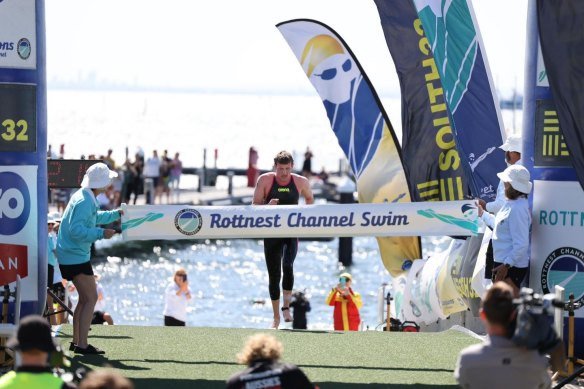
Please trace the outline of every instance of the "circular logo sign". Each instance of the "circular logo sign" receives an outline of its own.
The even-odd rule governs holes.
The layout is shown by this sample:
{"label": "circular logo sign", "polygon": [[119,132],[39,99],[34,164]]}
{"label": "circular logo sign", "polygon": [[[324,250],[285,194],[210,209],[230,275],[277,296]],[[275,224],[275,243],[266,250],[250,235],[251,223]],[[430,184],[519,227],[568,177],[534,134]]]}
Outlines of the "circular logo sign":
{"label": "circular logo sign", "polygon": [[31,53],[31,45],[28,39],[24,38],[23,38],[18,41],[17,48],[17,52],[21,59],[25,60],[28,59]]}
{"label": "circular logo sign", "polygon": [[0,235],[14,235],[21,231],[25,226],[29,218],[31,203],[28,187],[24,179],[19,175],[13,172],[0,172]]}
{"label": "circular logo sign", "polygon": [[546,293],[553,293],[556,285],[562,286],[565,290],[566,300],[570,294],[574,294],[574,301],[581,304],[584,303],[584,251],[571,247],[561,247],[550,253],[547,257],[542,268],[541,279],[542,290]]}
{"label": "circular logo sign", "polygon": [[188,236],[194,235],[201,229],[202,225],[202,219],[201,215],[197,210],[193,209],[183,209],[177,213],[174,219],[174,223],[177,230],[183,234]]}

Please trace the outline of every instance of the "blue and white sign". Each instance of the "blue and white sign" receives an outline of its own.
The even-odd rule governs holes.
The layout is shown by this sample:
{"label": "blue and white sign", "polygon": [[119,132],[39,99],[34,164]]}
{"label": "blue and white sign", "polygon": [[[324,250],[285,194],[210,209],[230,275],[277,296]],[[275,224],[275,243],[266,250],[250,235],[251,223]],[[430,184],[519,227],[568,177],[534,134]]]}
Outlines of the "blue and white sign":
{"label": "blue and white sign", "polygon": [[0,68],[36,69],[37,57],[36,52],[37,48],[36,41],[36,23],[35,0],[5,0],[0,2]]}
{"label": "blue and white sign", "polygon": [[163,205],[123,206],[124,212],[122,219],[123,236],[125,240],[174,239],[274,238],[279,237],[332,237],[355,236],[405,236],[428,235],[440,236],[445,235],[471,236],[477,234],[479,227],[476,209],[473,201],[453,201],[447,202],[393,203],[335,205],[325,204],[302,206],[211,206],[189,207],[178,205]]}
{"label": "blue and white sign", "polygon": [[[38,221],[36,209],[37,205],[37,166],[0,166],[0,242],[7,252],[17,252],[26,251],[26,254],[5,256],[0,251],[0,272],[14,272],[20,274],[22,279],[23,301],[37,301],[38,253]],[[21,247],[26,246],[27,250],[8,250],[12,247]]]}

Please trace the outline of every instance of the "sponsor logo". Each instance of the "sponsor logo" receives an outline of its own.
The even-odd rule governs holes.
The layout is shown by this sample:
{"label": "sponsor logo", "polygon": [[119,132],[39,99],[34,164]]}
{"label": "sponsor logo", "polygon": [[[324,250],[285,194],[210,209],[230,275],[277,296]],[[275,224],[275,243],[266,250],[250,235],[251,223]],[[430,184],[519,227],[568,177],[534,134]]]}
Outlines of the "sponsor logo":
{"label": "sponsor logo", "polygon": [[286,187],[282,187],[284,188],[278,188],[277,191],[280,192],[290,192],[290,188]]}
{"label": "sponsor logo", "polygon": [[24,179],[19,175],[13,172],[0,172],[0,235],[14,235],[21,231],[25,226],[29,217],[31,206],[31,201],[28,187]]}
{"label": "sponsor logo", "polygon": [[0,284],[5,285],[15,281],[19,274],[22,279],[28,276],[28,265],[27,246],[22,245],[4,244],[0,244]]}
{"label": "sponsor logo", "polygon": [[197,210],[193,209],[183,209],[177,213],[174,219],[174,223],[177,230],[183,234],[189,236],[194,235],[201,229],[203,221],[201,214]]}
{"label": "sponsor logo", "polygon": [[28,59],[31,53],[31,45],[29,40],[25,38],[23,38],[18,41],[17,48],[17,52],[21,59],[25,60]]}
{"label": "sponsor logo", "polygon": [[565,290],[565,295],[567,299],[570,294],[574,294],[574,301],[582,306],[584,302],[584,252],[579,249],[571,247],[561,247],[551,252],[547,257],[543,265],[541,276],[541,285],[544,293],[553,293],[556,285],[562,286]]}

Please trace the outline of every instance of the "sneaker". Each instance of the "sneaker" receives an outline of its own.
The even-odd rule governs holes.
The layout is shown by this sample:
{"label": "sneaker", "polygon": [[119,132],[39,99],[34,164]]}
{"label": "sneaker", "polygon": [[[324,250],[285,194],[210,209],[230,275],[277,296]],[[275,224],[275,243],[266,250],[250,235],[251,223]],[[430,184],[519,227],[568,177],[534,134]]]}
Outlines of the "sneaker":
{"label": "sneaker", "polygon": [[70,342],[69,351],[74,351],[74,350],[76,347],[76,345],[72,342]]}
{"label": "sneaker", "polygon": [[73,351],[76,353],[81,354],[105,354],[105,351],[104,351],[93,346],[89,344],[86,348],[82,348],[76,345]]}

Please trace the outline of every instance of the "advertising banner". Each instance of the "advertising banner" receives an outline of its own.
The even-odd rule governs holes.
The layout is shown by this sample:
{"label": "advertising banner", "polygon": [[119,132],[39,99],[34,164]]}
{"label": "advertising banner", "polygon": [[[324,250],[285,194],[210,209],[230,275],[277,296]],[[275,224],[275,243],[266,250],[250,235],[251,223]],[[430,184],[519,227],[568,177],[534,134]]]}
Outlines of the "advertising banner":
{"label": "advertising banner", "polygon": [[36,69],[36,64],[37,60],[36,55],[37,50],[36,37],[35,0],[5,0],[0,2],[0,45],[0,68]]}
{"label": "advertising banner", "polygon": [[444,202],[367,204],[333,204],[294,206],[205,206],[163,205],[123,206],[122,228],[124,240],[173,239],[216,239],[239,238],[379,236],[444,235],[468,236],[477,234],[479,226],[476,209],[472,201]]}
{"label": "advertising banner", "polygon": [[466,310],[467,306],[465,301],[459,293],[452,277],[451,269],[455,268],[457,263],[461,261],[467,247],[466,240],[454,239],[445,254],[446,256],[445,260],[440,267],[436,268],[438,272],[437,277],[436,288],[439,302],[443,315],[448,316],[454,313]]}
{"label": "advertising banner", "polygon": [[493,85],[483,43],[470,0],[414,0],[425,34],[428,38],[442,83],[447,104],[451,111],[457,148],[472,174],[468,175],[473,183],[473,194],[488,202],[495,200],[499,180],[495,173],[505,170],[504,153],[499,147],[503,142],[503,124],[497,95]]}
{"label": "advertising banner", "polygon": [[[532,236],[538,236],[531,243],[530,286],[538,292],[553,293],[555,285],[563,286],[566,298],[573,292],[576,301],[583,305],[584,299],[584,192],[578,182],[544,181],[535,180],[534,187]],[[584,309],[580,308],[576,311],[576,317],[584,317]]]}
{"label": "advertising banner", "polygon": [[411,0],[375,0],[388,47],[396,67],[400,82],[402,102],[402,159],[414,201],[438,201],[461,200],[469,193],[468,183],[457,148],[443,87],[429,41],[425,33],[415,7]]}
{"label": "advertising banner", "polygon": [[[317,21],[304,19],[285,21],[277,25],[311,83],[321,98],[331,125],[339,143],[347,158],[357,182],[357,190],[360,203],[406,203],[411,201],[410,193],[401,158],[399,144],[387,115],[372,84],[346,42],[331,28]],[[419,237],[394,237],[390,238],[377,238],[384,267],[394,276],[400,274],[404,269],[404,264],[414,259],[421,258],[421,245]]]}
{"label": "advertising banner", "polygon": [[0,281],[5,281],[1,284],[12,283],[16,280],[16,275],[20,275],[22,282],[22,301],[34,301],[38,299],[37,292],[38,233],[37,206],[37,166],[0,166]]}

